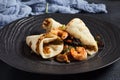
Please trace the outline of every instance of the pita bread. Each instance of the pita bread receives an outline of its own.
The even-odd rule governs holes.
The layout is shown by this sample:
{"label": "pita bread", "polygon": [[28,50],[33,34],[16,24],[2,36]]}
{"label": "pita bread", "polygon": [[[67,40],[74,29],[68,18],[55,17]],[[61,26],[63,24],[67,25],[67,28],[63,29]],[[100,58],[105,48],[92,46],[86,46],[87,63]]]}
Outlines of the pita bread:
{"label": "pita bread", "polygon": [[33,51],[37,54],[42,56],[42,58],[47,59],[55,56],[62,52],[63,48],[64,45],[62,39],[61,41],[61,37],[60,39],[59,37],[55,35],[50,33],[45,33],[47,34],[35,35],[29,36],[26,38],[26,42],[28,46],[30,46]]}
{"label": "pita bread", "polygon": [[46,28],[47,33],[48,32],[52,29],[55,29],[60,27],[61,25],[62,27],[62,24],[56,21],[52,18],[47,18],[43,21],[42,26],[45,30]]}
{"label": "pita bread", "polygon": [[66,31],[74,37],[79,39],[83,45],[85,47],[88,54],[92,55],[98,51],[98,47],[97,43],[92,35],[87,27],[82,20],[78,18],[75,18],[71,20],[66,26]]}

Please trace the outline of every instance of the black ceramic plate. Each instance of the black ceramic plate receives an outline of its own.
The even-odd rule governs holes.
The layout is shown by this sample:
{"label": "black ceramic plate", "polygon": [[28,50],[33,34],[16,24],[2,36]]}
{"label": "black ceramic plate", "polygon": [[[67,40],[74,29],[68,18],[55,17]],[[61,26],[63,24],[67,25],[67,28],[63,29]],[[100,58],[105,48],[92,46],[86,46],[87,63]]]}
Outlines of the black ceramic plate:
{"label": "black ceramic plate", "polygon": [[[120,55],[120,46],[119,48],[120,40],[120,35],[117,34],[120,34],[120,29],[112,24],[104,21],[102,20],[97,19],[93,17],[77,14],[76,15],[68,14],[43,14],[45,15],[34,16],[26,18],[21,19],[13,22],[8,25],[7,25],[1,30],[0,31],[0,59],[6,63],[18,69],[30,72],[39,73],[59,74],[69,74],[82,73],[91,71],[99,69],[109,65],[113,63],[119,59]],[[26,36],[34,34],[39,34],[44,32],[44,30],[40,27],[43,20],[49,17],[53,18],[57,21],[61,22],[62,24],[66,24],[72,19],[76,17],[81,18],[85,23],[87,25],[91,32],[94,36],[98,34],[100,35],[104,44],[104,46],[102,50],[98,50],[100,51],[93,57],[85,61],[76,62],[72,62],[68,64],[64,63],[59,63],[55,61],[44,60],[39,57],[35,55],[31,54],[30,49],[26,44],[25,41]]]}

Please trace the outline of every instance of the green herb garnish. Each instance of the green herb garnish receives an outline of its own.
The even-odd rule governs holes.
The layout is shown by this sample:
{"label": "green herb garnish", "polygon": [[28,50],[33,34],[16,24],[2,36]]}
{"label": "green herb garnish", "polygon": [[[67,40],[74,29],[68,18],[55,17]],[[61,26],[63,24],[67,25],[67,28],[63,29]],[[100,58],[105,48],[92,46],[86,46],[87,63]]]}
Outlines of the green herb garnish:
{"label": "green herb garnish", "polygon": [[61,31],[62,30],[65,30],[67,28],[65,27],[67,26],[64,25],[60,26]]}

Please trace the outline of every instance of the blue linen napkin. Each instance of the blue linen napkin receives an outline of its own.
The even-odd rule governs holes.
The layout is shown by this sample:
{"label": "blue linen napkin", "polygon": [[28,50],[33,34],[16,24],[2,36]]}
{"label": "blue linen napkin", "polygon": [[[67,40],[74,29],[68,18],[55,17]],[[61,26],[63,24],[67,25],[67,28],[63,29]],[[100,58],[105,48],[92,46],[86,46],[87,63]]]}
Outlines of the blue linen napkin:
{"label": "blue linen napkin", "polygon": [[85,0],[28,0],[24,1],[20,0],[0,0],[0,28],[4,26],[4,25],[9,23],[17,19],[19,19],[23,17],[26,17],[30,15],[34,15],[43,14],[47,12],[48,13],[54,13],[58,12],[59,13],[71,13],[69,14],[81,13],[82,11],[90,13],[101,13],[99,12],[107,13],[106,7],[105,4],[101,4],[89,3]]}

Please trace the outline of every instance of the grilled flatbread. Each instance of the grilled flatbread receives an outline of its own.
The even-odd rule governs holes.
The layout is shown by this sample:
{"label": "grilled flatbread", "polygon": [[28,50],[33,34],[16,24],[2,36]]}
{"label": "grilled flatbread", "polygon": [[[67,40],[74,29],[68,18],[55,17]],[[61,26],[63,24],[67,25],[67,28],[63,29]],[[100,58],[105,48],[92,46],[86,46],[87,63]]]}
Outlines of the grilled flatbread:
{"label": "grilled flatbread", "polygon": [[64,45],[62,40],[60,40],[62,39],[57,36],[51,33],[45,33],[47,34],[35,35],[29,36],[26,38],[26,42],[28,46],[30,46],[33,51],[37,54],[42,56],[42,58],[47,59],[55,56],[62,52],[63,48]]}
{"label": "grilled flatbread", "polygon": [[93,36],[90,32],[89,30],[82,20],[78,18],[75,18],[71,20],[66,26],[66,31],[74,37],[79,39],[83,45],[85,47],[88,54],[92,55],[98,51],[98,46]]}
{"label": "grilled flatbread", "polygon": [[52,29],[55,29],[60,27],[61,25],[62,27],[62,24],[56,21],[52,18],[47,18],[43,21],[42,26],[45,30],[46,28],[47,33],[48,32]]}

